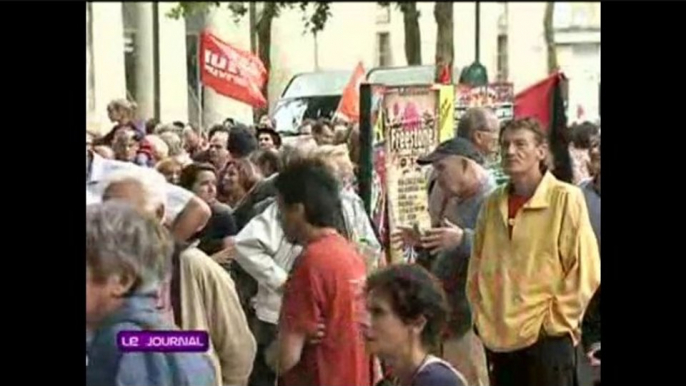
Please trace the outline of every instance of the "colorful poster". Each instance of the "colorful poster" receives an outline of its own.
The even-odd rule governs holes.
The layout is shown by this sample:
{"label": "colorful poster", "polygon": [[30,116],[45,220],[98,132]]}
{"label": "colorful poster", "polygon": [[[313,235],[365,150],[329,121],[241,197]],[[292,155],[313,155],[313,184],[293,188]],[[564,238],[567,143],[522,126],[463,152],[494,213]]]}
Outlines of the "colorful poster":
{"label": "colorful poster", "polygon": [[373,159],[372,182],[371,217],[376,226],[379,233],[382,244],[386,244],[383,240],[388,240],[389,236],[387,231],[386,210],[386,188],[384,183],[386,166],[385,163],[385,151],[382,112],[381,106],[383,98],[385,87],[381,85],[372,85],[371,90],[372,95],[371,120],[371,125],[373,129]]}
{"label": "colorful poster", "polygon": [[453,138],[455,134],[454,121],[455,123],[455,92],[454,85],[450,84],[451,85],[438,85],[440,106],[439,111],[439,124],[440,126],[439,143]]}
{"label": "colorful poster", "polygon": [[[432,151],[439,142],[438,107],[439,91],[432,85],[416,86],[386,88],[382,103],[383,130],[385,143],[385,180],[387,192],[389,231],[391,232],[399,226],[418,227],[422,229],[430,228],[431,224],[428,208],[428,195],[427,186],[428,178],[427,167],[417,166],[416,159]],[[414,261],[414,251],[409,249],[402,251],[390,247],[391,263]]]}
{"label": "colorful poster", "polygon": [[487,107],[492,109],[496,114],[500,122],[511,120],[514,116],[514,89],[512,83],[494,83],[486,86],[478,87],[473,87],[461,85],[456,86],[455,91],[455,128],[464,113],[470,108],[477,107]]}

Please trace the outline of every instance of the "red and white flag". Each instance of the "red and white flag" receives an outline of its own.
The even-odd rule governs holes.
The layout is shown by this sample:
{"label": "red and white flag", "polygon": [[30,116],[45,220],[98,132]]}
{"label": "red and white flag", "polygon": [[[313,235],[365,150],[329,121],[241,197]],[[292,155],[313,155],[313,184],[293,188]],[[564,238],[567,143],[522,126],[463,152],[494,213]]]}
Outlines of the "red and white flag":
{"label": "red and white flag", "polygon": [[208,31],[204,31],[201,36],[201,40],[199,56],[201,73],[201,83],[220,94],[256,107],[263,107],[267,105],[267,101],[261,90],[268,78],[267,72],[262,62],[251,52],[239,49],[223,41]]}
{"label": "red and white flag", "polygon": [[366,80],[366,73],[361,61],[356,67],[350,80],[344,90],[338,107],[334,116],[349,122],[357,122],[359,119],[359,94],[360,84]]}

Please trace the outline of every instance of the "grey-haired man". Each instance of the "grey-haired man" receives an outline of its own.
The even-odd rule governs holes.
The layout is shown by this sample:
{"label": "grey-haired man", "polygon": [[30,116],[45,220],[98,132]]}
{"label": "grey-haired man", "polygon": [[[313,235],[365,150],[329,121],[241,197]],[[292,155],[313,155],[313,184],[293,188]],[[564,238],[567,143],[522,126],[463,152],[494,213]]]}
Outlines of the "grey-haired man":
{"label": "grey-haired man", "polygon": [[[407,244],[423,247],[435,256],[431,265],[432,271],[441,281],[446,292],[452,310],[442,347],[442,356],[464,375],[470,385],[488,385],[488,375],[483,345],[473,331],[471,313],[466,294],[467,269],[471,252],[473,233],[481,205],[496,185],[484,165],[484,156],[470,141],[458,137],[441,143],[433,152],[417,161],[421,165],[431,164],[436,174],[436,183],[455,204],[452,213],[444,213],[438,220],[438,224],[419,235],[408,229],[401,229],[402,237]],[[399,239],[396,233],[395,241]]]}

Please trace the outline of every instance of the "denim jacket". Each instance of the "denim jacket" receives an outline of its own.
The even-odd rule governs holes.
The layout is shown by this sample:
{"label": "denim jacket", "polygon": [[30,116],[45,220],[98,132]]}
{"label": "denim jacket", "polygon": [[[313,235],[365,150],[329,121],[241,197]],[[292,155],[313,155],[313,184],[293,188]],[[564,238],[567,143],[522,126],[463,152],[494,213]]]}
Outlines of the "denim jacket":
{"label": "denim jacket", "polygon": [[122,353],[117,346],[117,334],[121,331],[168,330],[176,329],[164,321],[156,309],[154,296],[135,295],[126,299],[124,305],[103,321],[93,335],[88,348],[88,365],[86,371],[86,385],[91,386],[208,386],[216,386],[215,372],[207,356],[202,353],[166,353],[150,352]]}

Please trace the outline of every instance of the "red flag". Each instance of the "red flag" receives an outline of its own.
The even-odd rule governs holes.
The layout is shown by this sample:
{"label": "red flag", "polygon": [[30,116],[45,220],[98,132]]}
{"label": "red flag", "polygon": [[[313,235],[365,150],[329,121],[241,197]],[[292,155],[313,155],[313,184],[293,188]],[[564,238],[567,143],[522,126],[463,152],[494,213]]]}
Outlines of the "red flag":
{"label": "red flag", "polygon": [[544,129],[548,130],[550,126],[552,119],[554,92],[559,85],[561,80],[564,79],[564,75],[560,73],[556,73],[515,95],[514,117],[519,118],[531,117],[537,119]]}
{"label": "red flag", "polygon": [[525,118],[529,117],[537,119],[542,126],[548,133],[548,142],[553,161],[552,173],[560,180],[570,183],[573,179],[572,163],[568,149],[568,138],[565,134],[567,122],[562,94],[563,82],[567,81],[563,73],[556,73],[528,88],[515,96],[515,106],[514,110],[515,118]]}
{"label": "red flag", "polygon": [[201,73],[201,80],[204,85],[211,88],[220,94],[240,101],[255,107],[266,107],[267,102],[261,90],[267,79],[267,72],[259,58],[250,52],[236,48],[220,39],[211,33],[204,30],[201,36],[200,52],[199,53]]}
{"label": "red flag", "polygon": [[438,83],[449,85],[447,84],[452,84],[452,74],[451,67],[448,65],[443,65],[441,68],[439,76]]}
{"label": "red flag", "polygon": [[346,86],[344,90],[338,107],[334,116],[340,117],[345,120],[351,122],[357,122],[359,119],[359,92],[360,84],[366,80],[366,73],[361,61],[356,67],[351,78]]}

